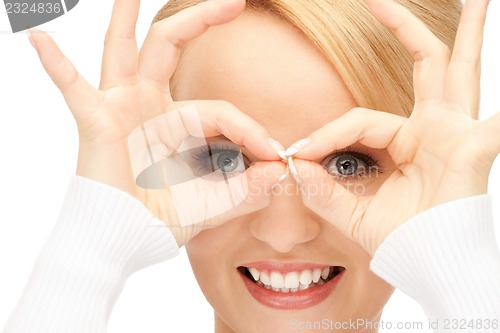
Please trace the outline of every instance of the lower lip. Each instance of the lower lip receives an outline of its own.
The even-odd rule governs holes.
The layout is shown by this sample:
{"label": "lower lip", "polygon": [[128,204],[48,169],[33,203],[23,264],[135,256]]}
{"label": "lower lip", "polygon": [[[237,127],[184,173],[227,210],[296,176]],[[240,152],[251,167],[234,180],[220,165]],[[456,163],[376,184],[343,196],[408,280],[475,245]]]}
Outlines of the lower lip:
{"label": "lower lip", "polygon": [[341,272],[331,280],[320,286],[315,286],[308,289],[292,293],[286,293],[276,292],[259,286],[250,280],[242,273],[238,271],[243,280],[246,287],[250,293],[256,300],[262,304],[275,309],[295,310],[308,308],[318,304],[325,300],[333,291],[346,270]]}

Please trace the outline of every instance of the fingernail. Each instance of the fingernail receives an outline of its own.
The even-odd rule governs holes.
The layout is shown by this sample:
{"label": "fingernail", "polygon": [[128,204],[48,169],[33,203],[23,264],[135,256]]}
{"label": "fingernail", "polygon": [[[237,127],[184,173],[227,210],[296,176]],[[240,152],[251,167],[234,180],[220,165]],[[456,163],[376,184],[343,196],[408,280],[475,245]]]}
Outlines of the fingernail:
{"label": "fingernail", "polygon": [[32,32],[31,29],[28,29],[28,39],[33,48],[37,49],[36,48],[36,47],[33,40],[32,36]]}
{"label": "fingernail", "polygon": [[288,166],[293,177],[301,189],[303,184],[301,179],[299,176],[296,168],[293,161],[293,157],[289,155],[288,160]]}
{"label": "fingernail", "polygon": [[289,168],[288,165],[283,175],[278,179],[278,183],[280,183],[284,181],[288,176],[289,172]]}
{"label": "fingernail", "polygon": [[270,145],[280,158],[285,159],[285,150],[282,144],[276,140],[269,138],[268,141]]}
{"label": "fingernail", "polygon": [[282,182],[287,178],[289,173],[289,169],[288,164],[284,173],[283,173],[277,181],[272,187],[271,190],[273,191],[278,187],[279,187]]}
{"label": "fingernail", "polygon": [[311,140],[310,138],[306,138],[298,141],[293,144],[288,148],[286,149],[285,153],[284,153],[286,157],[289,157],[294,155],[304,148]]}

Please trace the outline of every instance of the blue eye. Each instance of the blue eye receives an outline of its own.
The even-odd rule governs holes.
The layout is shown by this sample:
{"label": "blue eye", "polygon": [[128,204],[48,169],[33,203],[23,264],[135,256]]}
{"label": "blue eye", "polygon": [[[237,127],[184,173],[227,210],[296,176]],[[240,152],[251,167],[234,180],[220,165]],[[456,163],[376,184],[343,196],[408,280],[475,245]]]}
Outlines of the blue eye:
{"label": "blue eye", "polygon": [[378,170],[376,162],[369,156],[357,152],[349,151],[333,154],[333,156],[326,159],[322,164],[327,171],[333,176],[343,179],[355,178],[360,179],[371,176],[373,172]]}
{"label": "blue eye", "polygon": [[202,177],[207,180],[218,181],[223,180],[244,173],[250,163],[242,153],[240,147],[231,143],[210,142],[205,145],[180,152],[169,157],[155,162],[144,170],[137,176],[136,183],[141,187],[149,189],[163,189],[167,187],[191,181]]}
{"label": "blue eye", "polygon": [[194,149],[191,154],[192,158],[196,161],[193,162],[197,170],[195,172],[197,176],[204,176],[210,174],[217,176],[227,177],[236,174],[244,173],[248,166],[242,153],[239,146],[212,142],[206,146]]}
{"label": "blue eye", "polygon": [[[238,168],[242,163],[240,156],[241,156],[239,151],[225,150],[227,151],[217,152],[210,156],[213,166],[213,171],[218,170],[222,172],[227,173],[232,172],[238,169]],[[216,160],[214,156],[217,156]]]}

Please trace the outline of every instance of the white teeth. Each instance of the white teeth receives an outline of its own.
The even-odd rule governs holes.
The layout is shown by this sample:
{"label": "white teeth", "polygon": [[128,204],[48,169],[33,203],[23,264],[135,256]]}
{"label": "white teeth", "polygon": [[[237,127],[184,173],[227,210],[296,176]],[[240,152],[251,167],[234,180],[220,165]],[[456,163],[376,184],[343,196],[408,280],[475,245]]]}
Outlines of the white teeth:
{"label": "white teeth", "polygon": [[322,269],[321,273],[321,277],[325,280],[327,279],[329,275],[330,269],[329,267],[326,267]]}
{"label": "white teeth", "polygon": [[305,270],[300,273],[300,277],[299,278],[300,284],[307,285],[309,285],[312,281],[312,274],[311,270]]}
{"label": "white teeth", "polygon": [[249,271],[255,281],[259,281],[260,273],[257,269],[253,268],[249,268]]}
{"label": "white teeth", "polygon": [[252,277],[256,282],[257,285],[276,292],[289,293],[293,293],[298,291],[305,290],[311,287],[323,285],[334,269],[330,267],[325,267],[323,268],[308,269],[301,271],[296,271],[290,272],[284,275],[282,273],[275,271],[267,272],[269,271],[262,271],[262,272],[255,268],[247,268]]}
{"label": "white teeth", "polygon": [[266,272],[261,272],[260,275],[260,280],[264,285],[269,286],[271,285],[269,276],[268,275]]}
{"label": "white teeth", "polygon": [[312,279],[313,283],[317,283],[319,280],[321,276],[321,269],[317,268],[312,271]]}
{"label": "white teeth", "polygon": [[284,283],[284,279],[282,274],[277,272],[271,272],[270,277],[271,286],[274,288],[272,289],[276,288],[280,289],[285,287]]}
{"label": "white teeth", "polygon": [[302,284],[299,286],[299,290],[304,290],[309,288],[310,286],[310,284],[306,285]]}
{"label": "white teeth", "polygon": [[286,274],[284,282],[285,288],[298,288],[299,286],[299,276],[298,272],[291,272]]}

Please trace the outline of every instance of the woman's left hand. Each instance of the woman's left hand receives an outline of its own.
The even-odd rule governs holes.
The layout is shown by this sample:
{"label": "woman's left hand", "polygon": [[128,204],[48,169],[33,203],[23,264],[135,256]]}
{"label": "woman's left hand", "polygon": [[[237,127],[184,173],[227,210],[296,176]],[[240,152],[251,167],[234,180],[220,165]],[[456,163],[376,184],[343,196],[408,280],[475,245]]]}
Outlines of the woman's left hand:
{"label": "woman's left hand", "polygon": [[[490,168],[500,151],[500,113],[487,120],[477,121],[479,102],[480,60],[483,28],[489,0],[468,0],[464,6],[453,53],[420,21],[403,7],[394,2],[386,0],[370,0],[369,4],[375,16],[390,29],[415,59],[414,75],[415,105],[410,117],[406,118],[387,113],[359,108],[354,109],[310,135],[311,142],[295,155],[295,164],[302,182],[303,201],[308,207],[340,229],[343,233],[357,242],[373,255],[386,236],[407,220],[420,212],[442,203],[457,199],[486,193]],[[333,179],[321,165],[304,160],[315,160],[337,150],[356,143],[378,149],[386,149],[395,165],[395,170],[372,195],[357,195],[349,191],[338,191],[340,184]],[[328,186],[321,187],[322,191],[313,193],[326,180]]]}

